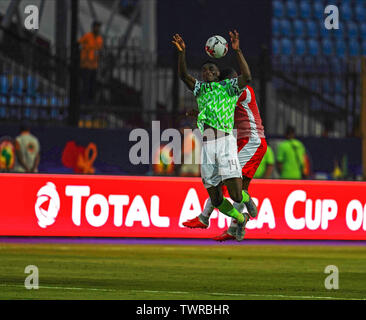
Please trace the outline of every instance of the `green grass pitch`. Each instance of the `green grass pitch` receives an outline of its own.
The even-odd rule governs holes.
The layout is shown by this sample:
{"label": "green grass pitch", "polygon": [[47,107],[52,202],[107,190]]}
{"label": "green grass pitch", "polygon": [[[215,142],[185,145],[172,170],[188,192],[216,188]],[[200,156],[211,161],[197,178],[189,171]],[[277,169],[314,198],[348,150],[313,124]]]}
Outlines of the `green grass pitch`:
{"label": "green grass pitch", "polygon": [[[64,244],[20,244],[0,242],[0,299],[118,299],[129,300],[138,299],[157,300],[212,299],[216,300],[235,299],[366,299],[366,247],[361,246],[253,245],[231,246],[223,245],[203,246],[174,245]],[[327,290],[323,284],[328,275],[323,271],[327,265],[336,265],[339,271],[339,290]],[[29,275],[24,272],[27,265],[37,265],[39,272],[39,290],[27,290],[24,286],[25,278]]]}

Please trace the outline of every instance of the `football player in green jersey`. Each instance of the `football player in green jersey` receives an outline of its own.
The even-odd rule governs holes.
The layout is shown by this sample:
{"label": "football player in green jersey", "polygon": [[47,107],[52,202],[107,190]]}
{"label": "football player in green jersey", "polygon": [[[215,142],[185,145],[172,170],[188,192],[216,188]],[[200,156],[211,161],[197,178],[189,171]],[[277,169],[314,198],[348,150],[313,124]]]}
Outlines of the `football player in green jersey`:
{"label": "football player in green jersey", "polygon": [[[236,30],[233,32],[229,32],[232,48],[235,52],[241,72],[240,77],[219,81],[220,70],[214,63],[206,63],[201,67],[202,82],[197,80],[188,73],[185,54],[186,46],[181,36],[177,34],[173,36],[173,43],[178,51],[178,73],[180,78],[193,93],[197,101],[199,114],[197,120],[197,125],[203,136],[203,143],[201,157],[201,175],[204,185],[207,190],[213,206],[223,213],[237,220],[238,224],[236,239],[240,242],[244,237],[245,225],[249,218],[248,214],[239,212],[235,207],[241,207],[242,203],[247,203],[251,200],[249,194],[242,189],[242,177],[241,168],[238,161],[236,140],[232,133],[234,122],[234,113],[237,99],[243,89],[251,80],[251,73],[239,45],[239,34]],[[235,202],[233,206],[223,195],[221,187],[222,183],[226,185],[231,199]]]}

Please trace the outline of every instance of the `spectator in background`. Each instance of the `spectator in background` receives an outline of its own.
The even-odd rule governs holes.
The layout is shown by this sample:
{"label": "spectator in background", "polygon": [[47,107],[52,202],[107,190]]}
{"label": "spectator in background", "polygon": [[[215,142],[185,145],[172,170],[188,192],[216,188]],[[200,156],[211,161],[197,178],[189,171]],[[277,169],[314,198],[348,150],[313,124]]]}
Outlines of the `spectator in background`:
{"label": "spectator in background", "polygon": [[96,90],[97,74],[98,69],[99,65],[99,60],[100,52],[103,46],[103,39],[101,35],[100,36],[101,23],[96,21],[92,25],[92,31],[85,34],[79,40],[81,47],[80,63],[82,80],[81,103],[87,105],[93,102]]}
{"label": "spectator in background", "polygon": [[40,160],[40,147],[39,140],[35,136],[31,134],[29,125],[25,123],[21,126],[20,130],[20,134],[15,138],[16,161],[14,171],[21,173],[34,173],[38,172],[38,167]]}
{"label": "spectator in background", "polygon": [[295,139],[295,128],[289,125],[286,129],[286,139],[279,144],[277,148],[277,168],[279,172],[281,179],[302,179],[304,170],[305,162],[305,156],[306,154],[304,145],[299,140]]}
{"label": "spectator in background", "polygon": [[256,179],[270,179],[272,176],[273,171],[275,162],[275,159],[273,151],[271,147],[267,144],[267,150],[253,178]]}

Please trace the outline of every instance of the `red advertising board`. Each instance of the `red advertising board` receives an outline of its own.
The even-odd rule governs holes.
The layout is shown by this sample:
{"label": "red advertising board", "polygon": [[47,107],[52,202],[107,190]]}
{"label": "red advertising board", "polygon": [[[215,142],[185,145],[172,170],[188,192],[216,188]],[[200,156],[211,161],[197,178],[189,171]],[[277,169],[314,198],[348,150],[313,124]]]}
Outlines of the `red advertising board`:
{"label": "red advertising board", "polygon": [[[0,182],[1,207],[0,212],[0,236],[27,236],[126,237],[197,238],[208,238],[221,233],[229,224],[229,218],[216,211],[212,214],[209,228],[205,230],[184,228],[181,223],[198,215],[201,211],[208,196],[199,178],[183,178],[102,176],[23,174],[0,174]],[[258,207],[258,216],[247,223],[246,239],[323,239],[366,240],[366,183],[360,182],[254,180],[249,190]]]}

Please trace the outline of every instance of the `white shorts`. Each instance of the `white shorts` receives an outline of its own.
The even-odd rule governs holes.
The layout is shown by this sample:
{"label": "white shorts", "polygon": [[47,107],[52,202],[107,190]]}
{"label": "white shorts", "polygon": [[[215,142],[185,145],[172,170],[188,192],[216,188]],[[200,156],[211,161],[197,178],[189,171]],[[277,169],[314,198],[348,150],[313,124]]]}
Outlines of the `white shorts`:
{"label": "white shorts", "polygon": [[218,186],[223,181],[232,178],[241,178],[242,175],[237,153],[237,141],[233,135],[226,135],[228,136],[221,137],[215,140],[211,140],[203,142],[201,154],[201,175],[205,188]]}

